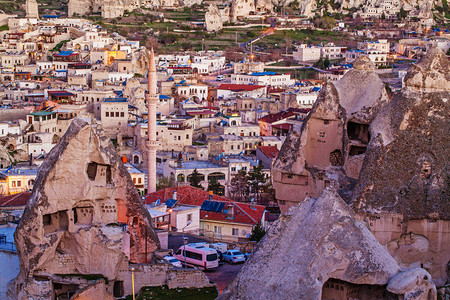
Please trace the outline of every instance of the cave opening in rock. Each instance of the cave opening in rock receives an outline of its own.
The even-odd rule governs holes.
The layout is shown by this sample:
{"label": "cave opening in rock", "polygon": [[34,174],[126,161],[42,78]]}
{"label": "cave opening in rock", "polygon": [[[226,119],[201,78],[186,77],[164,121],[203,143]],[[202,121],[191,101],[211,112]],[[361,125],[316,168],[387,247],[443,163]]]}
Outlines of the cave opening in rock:
{"label": "cave opening in rock", "polygon": [[354,156],[364,154],[366,150],[366,147],[358,146],[352,146],[350,147],[349,156]]}
{"label": "cave opening in rock", "polygon": [[370,140],[369,124],[361,124],[353,122],[348,122],[347,127],[347,134],[349,139],[352,140],[356,140],[361,142],[365,144],[368,144]]}
{"label": "cave opening in rock", "polygon": [[354,284],[338,279],[331,278],[326,282],[325,282],[322,288],[322,300],[347,300],[352,299],[369,300],[376,299],[395,300],[399,299],[397,295],[391,293],[386,290],[386,285],[382,286],[380,285]]}

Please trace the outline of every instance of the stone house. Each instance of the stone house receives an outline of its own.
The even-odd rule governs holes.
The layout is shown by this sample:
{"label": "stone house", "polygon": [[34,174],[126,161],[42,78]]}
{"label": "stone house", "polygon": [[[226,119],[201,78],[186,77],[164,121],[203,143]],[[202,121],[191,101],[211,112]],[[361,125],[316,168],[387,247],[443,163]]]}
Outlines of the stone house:
{"label": "stone house", "polygon": [[[167,188],[148,195],[145,200],[146,204],[155,203],[158,199],[163,203],[168,203],[173,201],[174,195],[178,204],[185,205],[196,206],[200,208],[200,234],[219,241],[231,242],[242,241],[248,241],[248,238],[254,226],[259,223],[266,225],[266,212],[264,206],[247,203],[243,203],[235,202],[225,197],[219,196],[187,185],[185,186],[179,186],[175,188]],[[214,205],[218,206],[214,210]]]}
{"label": "stone house", "polygon": [[102,126],[106,133],[111,136],[115,136],[120,133],[125,134],[128,132],[128,120],[129,116],[128,103],[127,99],[123,98],[105,98],[100,105],[100,112],[101,110],[100,118]]}
{"label": "stone house", "polygon": [[262,162],[264,169],[271,169],[272,167],[273,162],[278,154],[279,150],[276,146],[258,146],[256,150],[256,156],[258,160]]}

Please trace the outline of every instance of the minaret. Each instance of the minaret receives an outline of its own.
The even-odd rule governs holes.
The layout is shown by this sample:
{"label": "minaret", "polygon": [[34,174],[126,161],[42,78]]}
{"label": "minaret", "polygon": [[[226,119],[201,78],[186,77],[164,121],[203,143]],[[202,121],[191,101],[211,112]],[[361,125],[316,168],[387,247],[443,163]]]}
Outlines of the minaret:
{"label": "minaret", "polygon": [[148,166],[147,170],[148,174],[148,193],[156,192],[156,151],[158,144],[156,137],[156,107],[158,99],[157,90],[157,79],[155,61],[153,48],[152,48],[149,56],[148,79],[148,94],[146,95],[148,107],[148,140],[146,144],[148,152],[148,157],[147,162]]}

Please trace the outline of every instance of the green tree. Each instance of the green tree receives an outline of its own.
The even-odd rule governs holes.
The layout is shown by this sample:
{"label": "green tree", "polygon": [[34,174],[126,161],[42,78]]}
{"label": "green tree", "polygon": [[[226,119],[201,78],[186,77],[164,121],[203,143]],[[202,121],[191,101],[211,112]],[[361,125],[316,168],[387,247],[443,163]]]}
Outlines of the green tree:
{"label": "green tree", "polygon": [[262,162],[260,160],[258,166],[253,168],[253,169],[249,174],[248,178],[251,194],[255,196],[255,200],[259,201],[261,198],[261,194],[265,186],[268,182],[268,176],[264,173],[262,172],[263,168]]}
{"label": "green tree", "polygon": [[235,201],[246,201],[246,199],[248,199],[249,192],[248,185],[248,177],[246,171],[242,170],[240,170],[231,180],[228,191],[229,191],[230,198]]}
{"label": "green tree", "polygon": [[381,19],[384,20],[386,19],[386,16],[384,12],[383,12],[381,16]]}
{"label": "green tree", "polygon": [[189,179],[190,185],[197,188],[203,189],[203,188],[200,184],[200,183],[202,180],[200,175],[197,170],[198,169],[194,169],[194,170]]}
{"label": "green tree", "polygon": [[212,191],[214,194],[219,195],[223,195],[223,188],[222,186],[215,177],[211,177],[211,178],[208,182],[208,191]]}
{"label": "green tree", "polygon": [[329,59],[328,56],[326,56],[324,61],[323,62],[323,66],[325,69],[329,67],[330,65],[331,64]]}
{"label": "green tree", "polygon": [[446,55],[450,56],[450,48],[449,48],[446,53]]}
{"label": "green tree", "polygon": [[160,190],[166,188],[170,188],[175,187],[175,180],[174,176],[166,177],[163,176],[157,181],[156,190]]}
{"label": "green tree", "polygon": [[266,232],[261,223],[259,223],[253,227],[250,237],[250,240],[253,241],[259,242],[264,236]]}
{"label": "green tree", "polygon": [[400,9],[399,13],[398,14],[398,19],[401,20],[407,17],[408,13],[405,11],[403,5]]}

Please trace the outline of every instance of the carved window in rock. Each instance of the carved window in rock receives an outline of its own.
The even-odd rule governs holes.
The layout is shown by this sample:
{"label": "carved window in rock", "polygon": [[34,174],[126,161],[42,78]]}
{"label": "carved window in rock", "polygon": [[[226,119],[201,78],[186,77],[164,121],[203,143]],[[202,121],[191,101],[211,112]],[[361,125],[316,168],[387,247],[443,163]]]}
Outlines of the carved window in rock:
{"label": "carved window in rock", "polygon": [[322,131],[318,131],[317,134],[319,138],[325,138],[326,134],[326,132],[321,130]]}
{"label": "carved window in rock", "polygon": [[102,184],[111,184],[112,182],[112,176],[111,167],[110,165],[100,164],[94,162],[90,162],[87,167],[87,172],[86,170],[89,179],[98,183]]}
{"label": "carved window in rock", "polygon": [[73,208],[72,210],[73,214],[73,221],[75,225],[91,225],[93,221],[94,210],[93,206],[86,203]]}
{"label": "carved window in rock", "polygon": [[44,233],[46,234],[55,232],[60,231],[68,230],[69,220],[67,212],[67,210],[62,210],[64,211],[59,211],[55,213],[43,215],[43,221]]}

